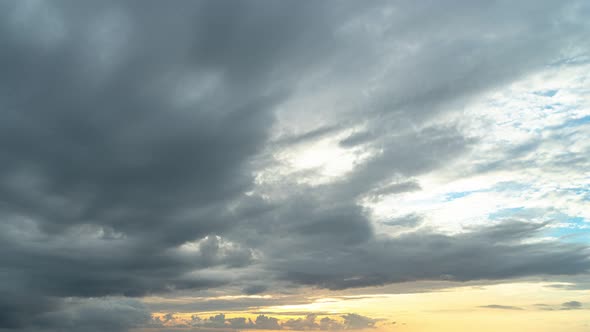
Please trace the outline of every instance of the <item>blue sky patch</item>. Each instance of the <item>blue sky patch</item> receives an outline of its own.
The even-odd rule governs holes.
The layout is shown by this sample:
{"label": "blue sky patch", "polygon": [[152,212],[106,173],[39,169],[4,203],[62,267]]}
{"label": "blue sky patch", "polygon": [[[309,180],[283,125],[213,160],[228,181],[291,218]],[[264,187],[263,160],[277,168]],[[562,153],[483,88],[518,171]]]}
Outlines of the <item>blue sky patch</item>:
{"label": "blue sky patch", "polygon": [[573,217],[562,214],[559,214],[556,218],[560,223],[560,227],[549,227],[544,233],[545,236],[557,238],[563,241],[572,242],[579,242],[586,243],[590,242],[590,223],[581,217]]}

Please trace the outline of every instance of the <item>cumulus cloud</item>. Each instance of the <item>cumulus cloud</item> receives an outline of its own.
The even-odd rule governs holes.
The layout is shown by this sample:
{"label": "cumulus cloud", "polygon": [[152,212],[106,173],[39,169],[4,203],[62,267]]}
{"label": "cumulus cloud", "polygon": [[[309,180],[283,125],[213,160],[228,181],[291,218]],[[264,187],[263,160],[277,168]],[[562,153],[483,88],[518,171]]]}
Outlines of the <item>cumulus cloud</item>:
{"label": "cumulus cloud", "polygon": [[326,316],[319,318],[317,314],[311,313],[303,317],[289,319],[282,321],[278,318],[262,314],[258,315],[255,319],[244,317],[235,317],[229,318],[223,313],[205,318],[193,315],[190,321],[177,316],[173,313],[169,313],[159,317],[153,317],[154,327],[188,327],[200,329],[204,328],[225,329],[223,328],[238,329],[279,330],[296,330],[300,331],[311,330],[356,330],[374,328],[378,320],[357,314],[351,313],[335,317]]}
{"label": "cumulus cloud", "polygon": [[282,327],[294,330],[354,330],[374,328],[377,321],[378,320],[357,314],[350,313],[345,315],[340,316],[341,320],[328,317],[324,317],[318,320],[316,314],[310,314],[303,318],[291,319],[283,323]]}

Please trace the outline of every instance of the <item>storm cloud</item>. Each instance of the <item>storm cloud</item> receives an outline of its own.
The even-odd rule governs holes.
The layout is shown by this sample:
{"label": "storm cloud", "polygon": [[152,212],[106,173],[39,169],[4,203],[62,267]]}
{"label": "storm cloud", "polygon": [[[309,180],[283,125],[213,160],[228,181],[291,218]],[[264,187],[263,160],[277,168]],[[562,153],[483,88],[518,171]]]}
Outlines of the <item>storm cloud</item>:
{"label": "storm cloud", "polygon": [[[248,296],[309,286],[335,290],[421,280],[494,280],[532,276],[584,275],[590,268],[589,248],[584,242],[538,241],[551,226],[547,220],[509,218],[467,227],[453,233],[431,227],[426,216],[414,211],[379,222],[368,203],[424,190],[419,177],[445,170],[483,150],[482,137],[468,133],[460,121],[453,121],[468,102],[487,91],[588,51],[588,5],[585,1],[450,2],[262,1],[57,1],[45,2],[26,0],[0,3],[0,274],[0,331],[121,331],[150,325],[150,310],[141,300],[143,296],[228,289]],[[349,313],[336,322],[311,316],[282,323],[265,314],[252,321],[211,317],[202,327],[256,328],[357,329],[375,326],[375,319]],[[326,171],[312,163],[327,152],[302,158],[297,151],[312,151],[312,144],[325,144],[352,161]],[[515,167],[504,161],[479,160],[469,164],[469,174]],[[587,167],[581,148],[567,156],[544,161],[544,165],[577,160],[578,167]],[[541,146],[535,144],[506,152],[516,159]],[[232,307],[221,300],[214,310]],[[563,308],[579,309],[573,301]]]}

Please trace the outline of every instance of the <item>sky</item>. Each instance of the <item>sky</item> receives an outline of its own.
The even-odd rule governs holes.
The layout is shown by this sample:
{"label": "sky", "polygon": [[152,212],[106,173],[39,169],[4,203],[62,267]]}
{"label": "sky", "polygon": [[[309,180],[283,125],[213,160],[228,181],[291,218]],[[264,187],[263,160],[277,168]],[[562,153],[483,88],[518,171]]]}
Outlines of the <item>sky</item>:
{"label": "sky", "polygon": [[402,331],[406,332],[529,331],[590,332],[590,2],[585,0],[437,1],[154,0],[9,0],[0,2],[0,332],[73,332]]}

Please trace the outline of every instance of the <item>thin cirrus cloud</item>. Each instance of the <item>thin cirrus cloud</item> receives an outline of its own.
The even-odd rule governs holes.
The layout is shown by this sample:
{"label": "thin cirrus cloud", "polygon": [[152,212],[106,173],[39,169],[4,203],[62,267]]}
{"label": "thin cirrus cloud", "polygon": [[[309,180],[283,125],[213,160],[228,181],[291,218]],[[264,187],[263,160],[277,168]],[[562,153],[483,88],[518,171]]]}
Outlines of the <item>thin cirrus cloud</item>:
{"label": "thin cirrus cloud", "polygon": [[[427,280],[478,281],[545,276],[582,276],[590,270],[589,248],[586,241],[588,188],[588,102],[587,98],[588,4],[583,1],[453,2],[448,4],[405,1],[394,2],[178,1],[170,5],[155,1],[48,2],[18,1],[0,3],[0,252],[0,331],[124,331],[134,327],[156,328],[143,297],[188,292],[285,293],[303,287],[336,290]],[[266,328],[355,329],[375,326],[374,319],[351,313],[332,322],[315,317],[261,322]],[[260,328],[258,321],[224,319],[222,328]],[[578,309],[572,301],[563,308]],[[456,206],[468,206],[461,215]],[[203,323],[196,328],[216,328]]]}

